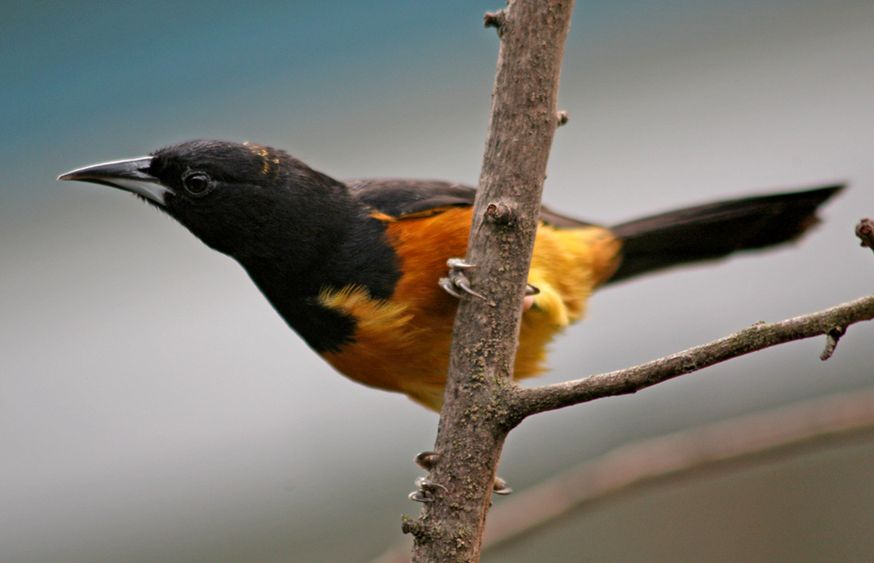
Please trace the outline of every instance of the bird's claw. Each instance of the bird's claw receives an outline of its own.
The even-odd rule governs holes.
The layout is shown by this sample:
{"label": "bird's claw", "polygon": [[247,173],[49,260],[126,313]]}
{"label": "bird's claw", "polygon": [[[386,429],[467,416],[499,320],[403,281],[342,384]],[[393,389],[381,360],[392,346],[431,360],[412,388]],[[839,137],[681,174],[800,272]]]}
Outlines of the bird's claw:
{"label": "bird's claw", "polygon": [[452,282],[449,277],[443,277],[438,280],[438,285],[445,291],[452,296],[458,299],[462,299],[462,294],[455,290],[455,286]]}
{"label": "bird's claw", "polygon": [[431,496],[427,495],[422,491],[417,490],[412,492],[408,494],[408,499],[416,502],[427,503],[433,502],[433,498]]}
{"label": "bird's claw", "polygon": [[415,456],[414,460],[416,465],[429,472],[434,466],[440,456],[440,454],[434,451],[423,451]]}
{"label": "bird's claw", "polygon": [[503,478],[496,476],[494,481],[493,488],[493,493],[500,495],[507,495],[512,494],[513,490]]}
{"label": "bird's claw", "polygon": [[[433,502],[438,492],[446,492],[447,488],[443,485],[434,482],[423,476],[415,479],[416,490],[407,495],[409,499],[417,502],[428,503]],[[436,464],[440,456],[439,452],[431,451],[423,451],[415,456],[415,463],[423,469],[430,471]],[[512,489],[504,479],[499,476],[496,476],[493,483],[493,493],[499,495],[508,495],[512,493]]]}
{"label": "bird's claw", "polygon": [[472,269],[476,267],[475,265],[467,262],[461,258],[454,257],[448,259],[446,263],[447,267],[454,270],[461,270]]}
{"label": "bird's claw", "polygon": [[451,258],[447,260],[447,266],[449,269],[449,275],[439,279],[438,284],[445,291],[454,297],[461,299],[465,293],[484,300],[487,298],[473,289],[468,278],[463,271],[477,267],[468,263],[460,258]]}
{"label": "bird's claw", "polygon": [[468,294],[483,300],[487,299],[471,287],[469,279],[461,272],[450,273],[450,281],[454,286],[459,288]]}
{"label": "bird's claw", "polygon": [[420,477],[415,480],[416,490],[407,495],[409,499],[417,502],[428,503],[433,502],[436,493],[441,492],[446,492],[447,490],[445,486],[431,481],[425,477]]}

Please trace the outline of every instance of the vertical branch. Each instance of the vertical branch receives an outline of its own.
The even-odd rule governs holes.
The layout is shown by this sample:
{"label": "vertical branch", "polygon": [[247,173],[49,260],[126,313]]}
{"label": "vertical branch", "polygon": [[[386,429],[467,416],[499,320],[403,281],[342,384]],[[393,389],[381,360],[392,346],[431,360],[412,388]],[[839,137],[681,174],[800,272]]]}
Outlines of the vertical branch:
{"label": "vertical branch", "polygon": [[461,300],[455,323],[451,360],[435,449],[439,455],[430,473],[434,501],[425,505],[421,517],[404,522],[404,530],[414,535],[414,561],[478,561],[482,535],[498,460],[505,436],[516,420],[510,411],[510,388],[518,337],[521,308],[538,220],[540,200],[550,147],[557,122],[556,101],[561,61],[574,0],[510,0],[506,9],[486,16],[485,25],[497,27],[501,40],[485,154],[469,240],[467,262],[477,266],[466,273],[483,299],[467,295]]}

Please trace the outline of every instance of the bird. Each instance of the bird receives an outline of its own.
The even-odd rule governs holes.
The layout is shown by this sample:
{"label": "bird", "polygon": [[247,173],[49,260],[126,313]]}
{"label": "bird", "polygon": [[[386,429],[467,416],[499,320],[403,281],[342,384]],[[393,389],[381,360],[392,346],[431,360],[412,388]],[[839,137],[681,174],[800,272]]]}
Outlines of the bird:
{"label": "bird", "polygon": [[[464,274],[469,265],[464,262],[476,188],[439,180],[377,179],[339,180],[313,169],[285,151],[260,144],[213,140],[194,140],[167,146],[141,157],[91,165],[59,175],[58,180],[98,183],[130,192],[172,217],[209,247],[236,260],[287,324],[337,371],[362,384],[404,394],[431,410],[441,409],[457,298],[466,294],[479,295]],[[845,187],[837,183],[814,188],[742,197],[667,211],[609,226],[572,218],[542,206],[530,269],[513,378],[529,378],[545,371],[546,345],[568,325],[581,319],[593,290],[677,266],[720,259],[736,252],[763,249],[797,240],[819,221],[816,210]]]}

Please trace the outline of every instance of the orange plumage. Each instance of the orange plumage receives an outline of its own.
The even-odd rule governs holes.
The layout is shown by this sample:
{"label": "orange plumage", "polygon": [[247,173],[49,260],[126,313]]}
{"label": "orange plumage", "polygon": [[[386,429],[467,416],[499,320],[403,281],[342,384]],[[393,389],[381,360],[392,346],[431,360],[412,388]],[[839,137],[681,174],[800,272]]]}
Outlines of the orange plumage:
{"label": "orange plumage", "polygon": [[[446,274],[446,257],[465,256],[471,217],[471,207],[444,209],[423,217],[384,218],[389,242],[400,259],[401,277],[392,296],[385,300],[372,300],[364,288],[350,287],[321,293],[320,300],[324,305],[352,316],[357,322],[353,340],[338,352],[323,353],[323,357],[340,372],[363,384],[406,394],[427,407],[437,410],[441,406],[457,300],[438,287],[438,279]],[[618,263],[619,243],[606,228],[594,227],[561,229],[541,224],[536,240],[529,279],[540,291],[532,308],[524,313],[514,374],[516,378],[530,377],[544,371],[545,347],[557,332],[582,316],[587,298],[595,287],[610,275]]]}

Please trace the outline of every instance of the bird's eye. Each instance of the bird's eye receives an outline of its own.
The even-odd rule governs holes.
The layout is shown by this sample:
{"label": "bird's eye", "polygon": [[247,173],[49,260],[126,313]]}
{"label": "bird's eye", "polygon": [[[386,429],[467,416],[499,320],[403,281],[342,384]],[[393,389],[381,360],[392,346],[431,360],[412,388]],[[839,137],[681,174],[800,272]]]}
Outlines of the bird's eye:
{"label": "bird's eye", "polygon": [[186,191],[193,196],[202,196],[209,192],[212,185],[212,182],[210,178],[206,173],[200,172],[190,172],[183,177],[183,185]]}

